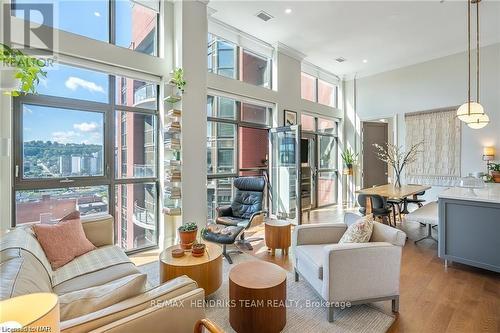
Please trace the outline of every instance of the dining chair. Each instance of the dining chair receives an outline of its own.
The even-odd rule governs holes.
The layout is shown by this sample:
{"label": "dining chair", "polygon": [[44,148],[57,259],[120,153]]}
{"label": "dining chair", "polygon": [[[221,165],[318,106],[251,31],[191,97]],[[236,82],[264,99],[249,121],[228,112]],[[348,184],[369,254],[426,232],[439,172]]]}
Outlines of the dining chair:
{"label": "dining chair", "polygon": [[[381,217],[384,222],[385,223],[391,226],[396,226],[396,219],[395,212],[392,208],[393,206],[387,202],[387,199],[379,195],[370,195],[372,210],[374,217]],[[394,224],[392,223],[391,218],[391,214],[393,214],[394,220]]]}

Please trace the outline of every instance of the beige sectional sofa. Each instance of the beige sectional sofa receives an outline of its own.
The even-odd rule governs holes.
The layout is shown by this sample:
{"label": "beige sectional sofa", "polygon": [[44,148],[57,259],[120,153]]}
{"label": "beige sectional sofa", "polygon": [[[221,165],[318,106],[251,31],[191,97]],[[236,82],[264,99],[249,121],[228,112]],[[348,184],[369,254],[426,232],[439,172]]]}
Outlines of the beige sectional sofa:
{"label": "beige sectional sofa", "polygon": [[52,292],[59,296],[61,315],[61,332],[188,332],[192,332],[196,321],[205,317],[205,311],[203,307],[204,290],[197,287],[196,282],[187,277],[180,277],[154,288],[148,288],[147,279],[128,258],[122,250],[114,245],[114,225],[112,216],[107,215],[96,218],[88,219],[82,221],[86,236],[98,249],[76,258],[71,262],[53,271],[42,249],[30,227],[19,227],[5,234],[0,241],[0,300],[31,293],[42,292]]}

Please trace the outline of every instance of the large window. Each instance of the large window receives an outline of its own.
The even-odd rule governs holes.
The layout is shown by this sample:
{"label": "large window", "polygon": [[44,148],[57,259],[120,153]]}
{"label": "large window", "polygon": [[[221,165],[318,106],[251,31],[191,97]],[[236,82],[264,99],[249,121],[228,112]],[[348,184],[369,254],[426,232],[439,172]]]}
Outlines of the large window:
{"label": "large window", "polygon": [[46,222],[55,221],[71,211],[78,210],[83,215],[110,213],[115,217],[117,243],[129,251],[157,244],[157,116],[158,102],[157,97],[158,85],[125,77],[118,77],[95,71],[67,65],[62,65],[49,71],[46,79],[40,85],[40,94],[24,96],[14,99],[15,123],[14,157],[16,165],[15,186],[16,208],[13,224],[19,224],[40,221]]}
{"label": "large window", "polygon": [[338,89],[336,85],[325,81],[318,78],[307,73],[301,72],[301,98],[307,100],[328,106],[333,107],[337,107],[337,95]]}
{"label": "large window", "polygon": [[272,62],[271,58],[253,52],[221,38],[215,35],[208,33],[208,40],[207,50],[208,60],[208,71],[219,75],[249,83],[255,85],[267,88],[271,88],[271,74]]}
{"label": "large window", "polygon": [[[54,28],[93,39],[113,44],[150,55],[157,56],[158,50],[157,36],[160,1],[97,0],[88,1],[78,0],[74,1],[64,0],[44,0],[40,1],[24,0],[14,0],[12,8],[12,15],[25,19],[23,7],[35,3],[44,3],[53,4],[54,12]],[[44,24],[42,16],[33,11],[34,15],[30,15],[30,20],[40,24]]]}
{"label": "large window", "polygon": [[233,189],[232,182],[235,177],[242,176],[263,176],[268,170],[268,131],[272,108],[267,106],[220,96],[207,96],[207,153],[208,177],[207,184],[208,206],[208,222],[214,221],[216,212],[215,207],[230,204],[233,197]]}

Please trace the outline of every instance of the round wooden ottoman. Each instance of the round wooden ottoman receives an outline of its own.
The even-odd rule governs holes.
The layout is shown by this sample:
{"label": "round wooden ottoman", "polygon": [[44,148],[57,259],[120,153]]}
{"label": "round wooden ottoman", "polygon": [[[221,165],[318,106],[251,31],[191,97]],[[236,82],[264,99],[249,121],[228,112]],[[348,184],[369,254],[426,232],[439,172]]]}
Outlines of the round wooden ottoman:
{"label": "round wooden ottoman", "polygon": [[222,285],[222,248],[216,244],[210,243],[206,243],[206,253],[200,257],[193,257],[190,252],[186,252],[184,256],[179,258],[172,257],[171,253],[172,249],[180,248],[179,244],[172,246],[164,250],[160,255],[160,281],[162,283],[180,276],[185,275],[196,281],[199,287],[204,289],[206,297],[216,291]]}
{"label": "round wooden ottoman", "polygon": [[281,331],[284,327],[286,323],[286,271],[277,265],[263,261],[248,261],[237,265],[230,270],[229,277],[229,299],[231,305],[229,311],[229,320],[232,327],[237,333],[276,333]]}
{"label": "round wooden ottoman", "polygon": [[265,239],[266,245],[272,252],[273,257],[276,249],[281,249],[283,255],[288,255],[288,249],[291,245],[291,223],[287,221],[283,220],[270,220],[265,221]]}

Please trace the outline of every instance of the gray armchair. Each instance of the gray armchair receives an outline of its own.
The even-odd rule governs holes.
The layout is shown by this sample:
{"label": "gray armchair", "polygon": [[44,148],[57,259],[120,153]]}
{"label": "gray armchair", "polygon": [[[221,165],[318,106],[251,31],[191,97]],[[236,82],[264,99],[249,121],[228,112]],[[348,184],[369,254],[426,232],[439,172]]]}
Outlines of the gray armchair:
{"label": "gray armchair", "polygon": [[253,248],[250,242],[263,239],[261,238],[245,239],[244,230],[263,222],[265,214],[263,210],[263,201],[265,185],[265,181],[264,177],[239,177],[234,180],[233,184],[236,189],[235,196],[230,206],[216,207],[217,214],[216,223],[221,225],[243,227],[243,231],[240,236],[238,243],[251,251]]}
{"label": "gray armchair", "polygon": [[370,242],[366,243],[337,244],[349,225],[361,217],[347,212],[343,223],[314,224],[296,226],[293,233],[292,246],[295,254],[294,267],[296,282],[301,275],[325,301],[329,302],[328,320],[333,322],[334,318],[335,303],[347,302],[354,304],[360,304],[392,299],[392,310],[397,313],[399,306],[399,289],[401,256],[406,237],[405,233],[397,229],[375,222]]}

